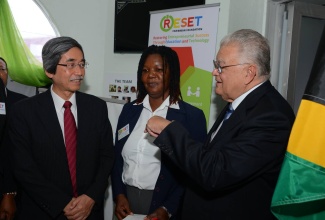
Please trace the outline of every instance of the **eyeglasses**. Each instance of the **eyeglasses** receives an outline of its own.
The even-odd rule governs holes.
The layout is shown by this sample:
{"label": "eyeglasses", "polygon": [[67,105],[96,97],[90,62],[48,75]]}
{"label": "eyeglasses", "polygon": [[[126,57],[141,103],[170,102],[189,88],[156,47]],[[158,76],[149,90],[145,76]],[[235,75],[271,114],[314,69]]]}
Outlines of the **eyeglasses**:
{"label": "eyeglasses", "polygon": [[74,63],[60,64],[56,64],[60,66],[64,66],[68,69],[73,69],[78,66],[79,66],[80,69],[84,69],[88,67],[89,64],[86,62],[82,62],[78,63]]}
{"label": "eyeglasses", "polygon": [[223,69],[229,67],[231,67],[240,65],[251,64],[249,63],[245,63],[230,65],[224,66],[220,66],[219,62],[218,62],[215,60],[213,60],[213,64],[215,69],[217,69],[218,73],[221,74]]}

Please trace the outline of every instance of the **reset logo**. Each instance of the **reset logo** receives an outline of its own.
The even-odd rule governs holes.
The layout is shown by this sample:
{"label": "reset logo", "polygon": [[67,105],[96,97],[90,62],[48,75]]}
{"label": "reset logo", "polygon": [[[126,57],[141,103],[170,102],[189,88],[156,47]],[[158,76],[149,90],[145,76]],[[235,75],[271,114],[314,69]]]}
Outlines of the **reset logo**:
{"label": "reset logo", "polygon": [[195,16],[179,18],[173,18],[172,16],[168,15],[167,15],[163,17],[160,22],[160,27],[162,31],[167,32],[174,28],[174,29],[185,28],[199,27],[200,26],[200,22],[203,17],[204,16]]}

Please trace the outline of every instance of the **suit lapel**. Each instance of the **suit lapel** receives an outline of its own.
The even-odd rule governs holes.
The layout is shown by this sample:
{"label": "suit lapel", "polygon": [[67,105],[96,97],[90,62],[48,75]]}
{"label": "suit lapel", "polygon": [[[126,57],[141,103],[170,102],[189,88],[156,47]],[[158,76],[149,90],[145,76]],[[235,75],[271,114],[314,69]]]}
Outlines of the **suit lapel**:
{"label": "suit lapel", "polygon": [[[228,119],[225,121],[223,123],[215,137],[213,141],[214,141],[221,137],[230,131],[237,125],[238,125],[238,122],[242,121],[242,118],[244,118],[246,110],[242,111],[240,109],[236,109],[229,119]],[[225,114],[223,114],[221,118],[220,116],[220,124],[223,119]],[[225,111],[227,110],[226,108]],[[236,111],[236,115],[235,113]]]}
{"label": "suit lapel", "polygon": [[48,132],[49,135],[52,139],[53,143],[55,143],[54,146],[58,146],[57,150],[64,155],[66,155],[65,146],[63,138],[63,135],[59,122],[52,97],[49,88],[49,90],[42,94],[38,95],[39,96],[37,104],[37,106],[35,106],[35,111],[37,111],[41,121],[42,121],[43,125],[41,129],[45,128],[43,129]]}
{"label": "suit lapel", "polygon": [[[127,115],[123,115],[124,118],[123,119],[124,124],[121,124],[122,127],[126,126],[127,124],[128,123],[130,127],[129,128],[130,133],[132,132],[140,116],[143,109],[143,104],[137,105],[133,105],[129,107],[133,110],[130,111],[129,110]],[[119,130],[121,128],[120,126]]]}
{"label": "suit lapel", "polygon": [[[89,105],[91,105],[88,101],[88,99],[86,95],[78,91],[74,94],[76,95],[77,115],[78,119],[77,118],[78,124],[77,128],[78,132],[77,143],[77,147],[82,145],[82,143],[86,143],[88,141],[84,141],[89,138],[87,135],[78,135],[81,134],[87,134],[89,133],[90,125],[92,124],[93,118],[92,116],[91,118],[92,112],[92,106]],[[96,109],[100,111],[95,111],[97,112],[101,112],[101,109]]]}
{"label": "suit lapel", "polygon": [[229,102],[222,110],[217,118],[217,119],[212,127],[209,132],[208,134],[211,138],[212,133],[216,130],[222,121],[224,117],[224,116],[226,113],[227,108],[228,110]]}
{"label": "suit lapel", "polygon": [[78,126],[77,127],[77,152],[76,150],[77,158],[77,170],[80,164],[80,155],[84,154],[84,149],[83,149],[86,145],[87,141],[83,139],[85,138],[89,138],[89,136],[84,134],[89,134],[89,130],[91,121],[94,118],[90,116],[90,110],[88,106],[89,104],[82,97],[83,94],[76,92],[75,95],[76,95],[77,115]]}
{"label": "suit lapel", "polygon": [[[226,120],[210,144],[210,141],[211,135],[219,125],[223,119],[224,116],[229,104],[225,106],[209,133],[208,136],[207,144],[213,145],[218,139],[223,137],[226,133],[230,131],[240,122],[245,118],[247,110],[248,110],[254,107],[260,98],[267,92],[271,89],[273,88],[270,82],[271,81],[267,81],[261,85],[246,96],[244,100],[242,101],[228,120]],[[212,129],[215,128],[214,130]]]}
{"label": "suit lapel", "polygon": [[183,125],[186,118],[186,113],[184,107],[183,101],[179,101],[178,103],[179,107],[179,109],[172,108],[168,108],[167,112],[166,119],[171,121],[172,120],[176,120],[177,118],[177,121],[181,122]]}
{"label": "suit lapel", "polygon": [[[216,131],[223,119],[225,114],[226,114],[226,110],[228,109],[229,103],[222,109],[222,110],[217,118],[217,119],[212,127],[208,133],[207,138],[205,144],[205,145],[209,145],[211,143],[215,140],[217,139],[215,137],[211,142],[211,137],[214,132]],[[218,134],[220,131],[219,129]]]}

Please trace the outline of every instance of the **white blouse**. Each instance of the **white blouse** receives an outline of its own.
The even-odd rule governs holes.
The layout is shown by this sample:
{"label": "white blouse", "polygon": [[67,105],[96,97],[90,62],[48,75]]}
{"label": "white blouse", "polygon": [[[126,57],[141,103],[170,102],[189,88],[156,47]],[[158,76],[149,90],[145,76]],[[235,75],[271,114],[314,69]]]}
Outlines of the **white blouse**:
{"label": "white blouse", "polygon": [[166,118],[168,107],[173,108],[179,109],[179,104],[174,104],[169,106],[170,99],[168,96],[161,105],[153,113],[150,106],[149,101],[148,94],[143,101],[143,109],[139,118],[133,130],[125,144],[122,151],[122,156],[124,160],[122,179],[125,184],[136,187],[140,189],[153,190],[154,188],[160,172],[161,160],[161,154],[160,149],[153,144],[155,138],[144,132],[146,124],[149,118],[156,115]]}

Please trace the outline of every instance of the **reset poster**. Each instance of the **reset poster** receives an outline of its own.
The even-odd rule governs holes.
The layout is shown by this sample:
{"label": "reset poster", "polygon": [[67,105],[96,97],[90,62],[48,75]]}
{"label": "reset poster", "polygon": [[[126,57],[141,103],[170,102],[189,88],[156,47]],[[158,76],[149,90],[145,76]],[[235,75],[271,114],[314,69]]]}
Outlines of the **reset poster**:
{"label": "reset poster", "polygon": [[149,45],[164,45],[170,47],[176,51],[180,60],[181,78],[181,91],[183,100],[201,109],[204,113],[208,124],[209,120],[212,86],[212,82],[213,78],[211,73],[213,69],[213,64],[212,60],[215,58],[217,37],[218,19],[220,8],[219,4],[213,4],[201,6],[178,8],[151,12],[149,35]]}

